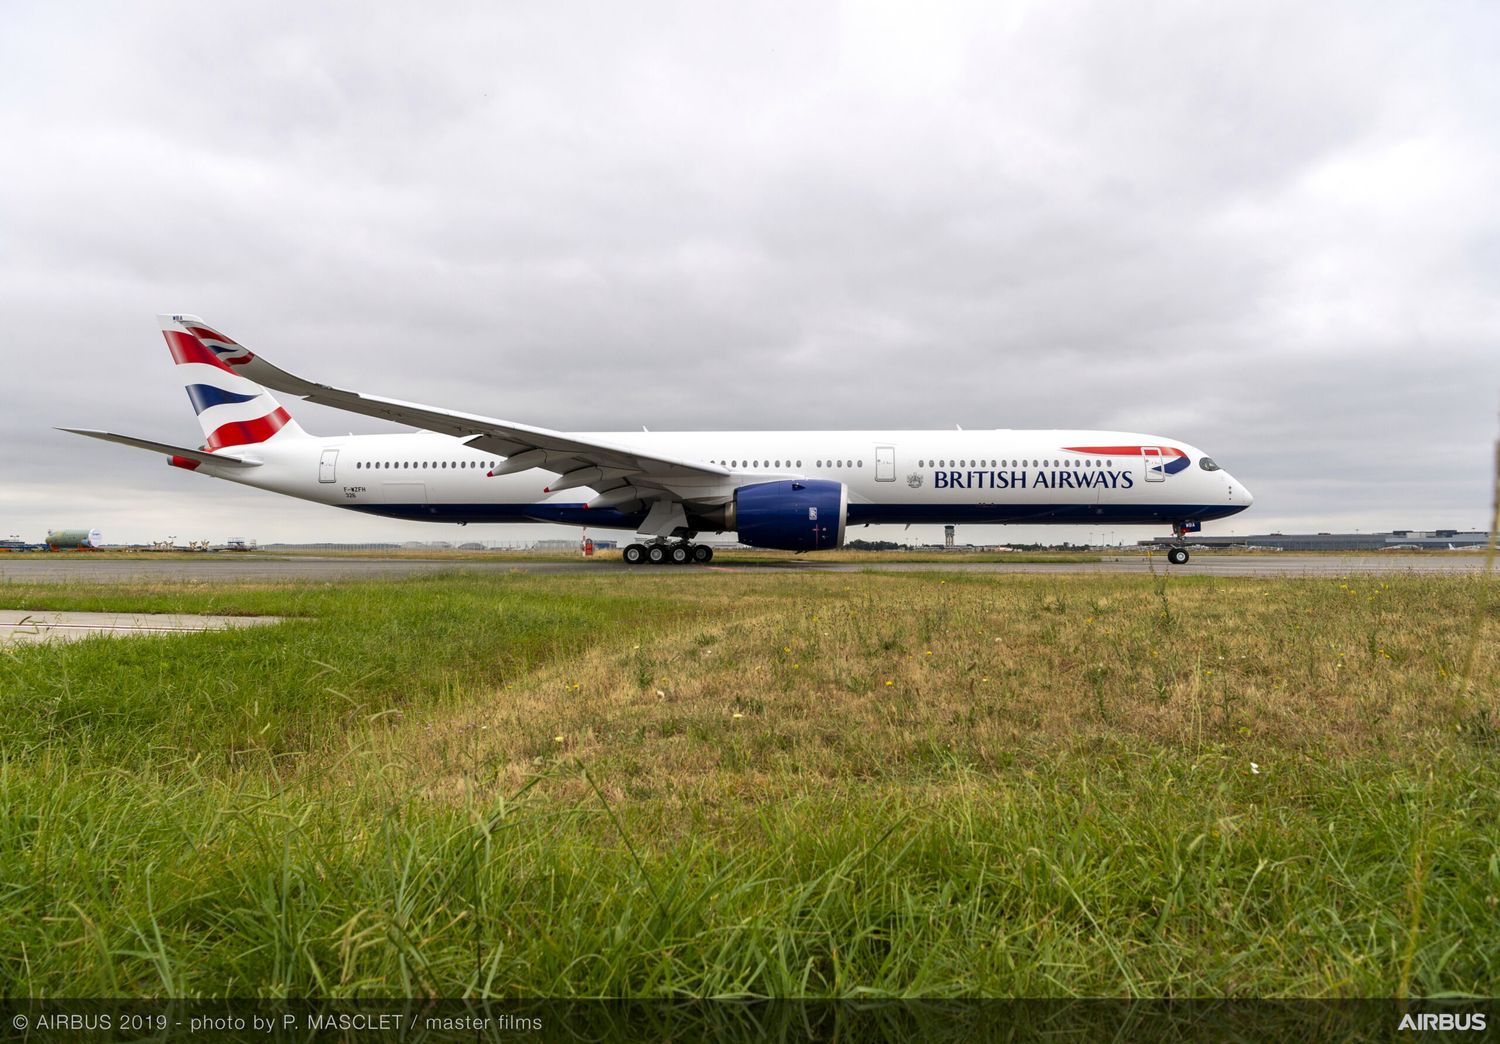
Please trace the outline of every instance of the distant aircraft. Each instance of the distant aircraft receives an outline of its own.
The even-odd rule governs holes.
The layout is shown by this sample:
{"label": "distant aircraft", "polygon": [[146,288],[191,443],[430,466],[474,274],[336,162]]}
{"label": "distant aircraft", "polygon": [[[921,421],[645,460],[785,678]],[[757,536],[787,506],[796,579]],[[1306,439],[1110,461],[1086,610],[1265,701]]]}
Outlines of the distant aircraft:
{"label": "distant aircraft", "polygon": [[[196,449],[91,429],[62,430],[166,454],[173,466],[316,502],[399,519],[457,523],[553,523],[634,530],[642,540],[624,549],[626,563],[707,562],[713,550],[692,540],[702,532],[733,532],[748,546],[803,552],[842,546],[847,526],[895,523],[1170,525],[1177,538],[1251,506],[1249,490],[1205,454],[1178,440],[1138,433],[1086,430],[563,432],[338,389],[283,371],[192,315],[157,317],[206,440]],[[317,437],[306,434],[270,391],[422,429],[414,433]],[[1180,542],[1167,556],[1178,565],[1189,559]]]}

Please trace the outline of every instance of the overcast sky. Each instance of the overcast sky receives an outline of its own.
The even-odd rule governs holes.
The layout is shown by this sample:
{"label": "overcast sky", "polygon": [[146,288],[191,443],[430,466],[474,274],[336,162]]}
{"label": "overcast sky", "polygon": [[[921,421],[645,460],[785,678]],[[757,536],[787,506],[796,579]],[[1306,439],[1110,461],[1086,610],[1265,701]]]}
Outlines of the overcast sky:
{"label": "overcast sky", "polygon": [[[1206,448],[1257,495],[1252,511],[1206,527],[1208,533],[1487,526],[1500,386],[1500,6],[1493,3],[897,4],[408,4],[352,5],[11,3],[0,36],[0,533],[40,539],[48,527],[95,526],[111,541],[242,536],[268,540],[512,539],[516,529],[398,524],[240,488],[167,467],[159,457],[52,431],[52,425],[91,426],[195,446],[202,437],[154,322],[158,311],[192,311],[293,372],[369,391],[563,429],[1104,427],[1163,433]],[[393,429],[296,402],[291,411],[313,433]],[[1006,534],[961,526],[960,540]]]}

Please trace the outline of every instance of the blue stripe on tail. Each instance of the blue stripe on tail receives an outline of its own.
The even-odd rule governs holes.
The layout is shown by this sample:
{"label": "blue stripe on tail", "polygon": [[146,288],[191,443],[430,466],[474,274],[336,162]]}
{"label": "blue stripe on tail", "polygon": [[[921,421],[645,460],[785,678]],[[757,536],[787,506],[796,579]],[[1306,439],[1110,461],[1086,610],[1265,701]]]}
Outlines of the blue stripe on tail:
{"label": "blue stripe on tail", "polygon": [[245,394],[233,393],[213,386],[202,384],[187,385],[186,390],[195,411],[198,414],[211,407],[219,405],[247,402],[258,397],[259,393]]}

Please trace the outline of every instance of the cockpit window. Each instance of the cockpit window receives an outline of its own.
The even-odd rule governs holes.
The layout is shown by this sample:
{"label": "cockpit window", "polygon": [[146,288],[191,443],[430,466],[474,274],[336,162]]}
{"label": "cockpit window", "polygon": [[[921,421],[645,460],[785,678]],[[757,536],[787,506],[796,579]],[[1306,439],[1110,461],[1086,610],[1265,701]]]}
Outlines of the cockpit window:
{"label": "cockpit window", "polygon": [[1220,470],[1220,466],[1211,458],[1205,457],[1200,459],[1199,466],[1204,470],[1210,472]]}

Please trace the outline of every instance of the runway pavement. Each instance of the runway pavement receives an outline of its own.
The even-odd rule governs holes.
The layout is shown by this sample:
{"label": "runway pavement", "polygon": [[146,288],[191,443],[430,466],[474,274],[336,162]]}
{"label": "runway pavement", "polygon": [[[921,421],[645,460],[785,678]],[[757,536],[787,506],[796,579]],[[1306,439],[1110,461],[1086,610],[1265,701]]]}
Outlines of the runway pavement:
{"label": "runway pavement", "polygon": [[1160,574],[1246,577],[1325,577],[1367,574],[1429,574],[1457,576],[1482,572],[1485,557],[1481,554],[1267,555],[1197,555],[1184,566],[1169,566],[1164,557],[1118,556],[1096,562],[1056,563],[997,562],[824,562],[790,559],[765,562],[736,562],[729,558],[707,566],[626,566],[618,560],[555,560],[362,558],[305,556],[211,555],[191,559],[71,554],[32,558],[0,558],[0,603],[5,582],[126,582],[321,581],[395,578],[444,572],[548,574],[571,573],[628,573],[644,576],[701,572],[956,572],[1048,574]]}

